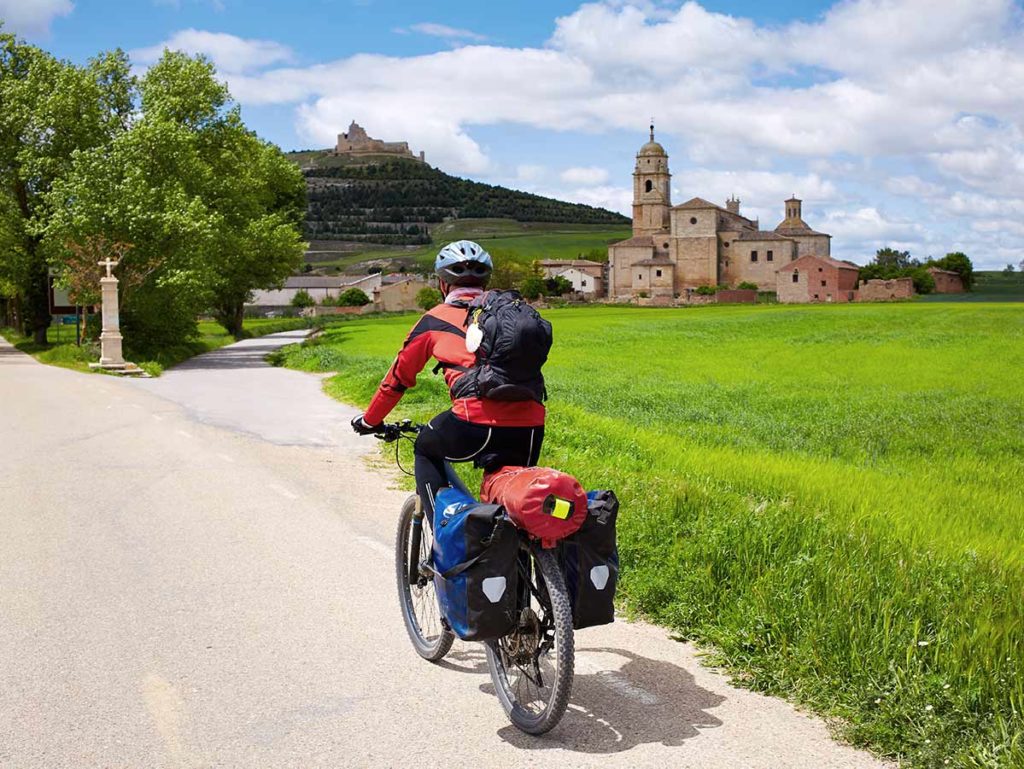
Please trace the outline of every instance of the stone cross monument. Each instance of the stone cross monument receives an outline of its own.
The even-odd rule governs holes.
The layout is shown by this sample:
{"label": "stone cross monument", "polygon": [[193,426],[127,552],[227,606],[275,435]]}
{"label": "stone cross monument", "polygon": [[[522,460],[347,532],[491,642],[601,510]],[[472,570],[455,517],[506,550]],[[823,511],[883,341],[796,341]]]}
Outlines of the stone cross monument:
{"label": "stone cross monument", "polygon": [[126,365],[122,352],[122,336],[119,329],[118,287],[118,279],[112,275],[112,269],[120,263],[108,257],[98,263],[102,267],[106,267],[106,275],[100,279],[102,300],[102,332],[100,337],[101,347],[100,367],[106,369],[123,369]]}

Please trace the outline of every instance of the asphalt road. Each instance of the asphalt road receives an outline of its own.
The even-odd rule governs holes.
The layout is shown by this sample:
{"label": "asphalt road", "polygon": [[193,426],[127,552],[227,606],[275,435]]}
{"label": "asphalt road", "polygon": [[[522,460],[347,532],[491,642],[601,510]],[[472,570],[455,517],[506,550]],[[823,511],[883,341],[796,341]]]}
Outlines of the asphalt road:
{"label": "asphalt road", "polygon": [[392,571],[393,522],[406,493],[394,488],[394,473],[346,431],[352,411],[321,394],[318,377],[262,366],[261,357],[284,336],[248,342],[201,357],[155,381],[131,381],[42,366],[0,341],[0,768],[69,767],[456,767],[862,768],[883,766],[866,754],[832,742],[824,724],[775,699],[732,688],[724,677],[699,665],[694,649],[650,625],[621,623],[578,633],[577,677],[569,711],[557,729],[542,739],[523,735],[509,725],[491,689],[480,645],[458,643],[440,666],[420,661],[409,644],[400,618]]}

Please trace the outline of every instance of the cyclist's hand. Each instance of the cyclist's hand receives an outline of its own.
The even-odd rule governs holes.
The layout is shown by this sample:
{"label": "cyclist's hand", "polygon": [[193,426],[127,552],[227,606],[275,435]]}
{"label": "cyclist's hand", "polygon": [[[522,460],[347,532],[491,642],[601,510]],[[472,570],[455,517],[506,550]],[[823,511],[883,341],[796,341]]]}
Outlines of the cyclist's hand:
{"label": "cyclist's hand", "polygon": [[351,426],[356,433],[360,435],[368,435],[373,434],[380,430],[380,425],[373,426],[369,424],[364,420],[363,415],[360,414],[354,417],[351,421]]}

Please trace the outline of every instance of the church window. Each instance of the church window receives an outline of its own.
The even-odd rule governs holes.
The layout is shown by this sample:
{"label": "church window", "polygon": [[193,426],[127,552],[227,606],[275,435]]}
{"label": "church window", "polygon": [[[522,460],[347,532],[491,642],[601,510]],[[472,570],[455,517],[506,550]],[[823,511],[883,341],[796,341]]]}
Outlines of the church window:
{"label": "church window", "polygon": [[766,261],[771,262],[773,261],[773,250],[767,250],[766,255]]}
{"label": "church window", "polygon": [[752,250],[750,254],[750,261],[753,262],[757,262],[758,260],[758,253],[756,250]]}
{"label": "church window", "polygon": [[696,217],[691,217],[690,219],[690,223],[693,225],[697,224],[697,220],[698,221]]}
{"label": "church window", "polygon": [[642,280],[643,279],[643,275],[642,274],[638,274],[638,280]]}
{"label": "church window", "polygon": [[664,249],[668,249],[669,248],[669,244],[667,242],[662,244]]}
{"label": "church window", "polygon": [[793,270],[795,271],[792,274],[792,282],[794,283],[798,283],[799,281],[799,274],[797,270]]}
{"label": "church window", "polygon": [[723,245],[726,249],[727,248],[730,246],[730,242],[728,241],[724,241]]}
{"label": "church window", "polygon": [[656,277],[662,277],[662,270],[658,269],[657,271],[656,269]]}
{"label": "church window", "polygon": [[653,183],[650,179],[645,182],[645,191],[647,192],[651,192],[653,188]]}

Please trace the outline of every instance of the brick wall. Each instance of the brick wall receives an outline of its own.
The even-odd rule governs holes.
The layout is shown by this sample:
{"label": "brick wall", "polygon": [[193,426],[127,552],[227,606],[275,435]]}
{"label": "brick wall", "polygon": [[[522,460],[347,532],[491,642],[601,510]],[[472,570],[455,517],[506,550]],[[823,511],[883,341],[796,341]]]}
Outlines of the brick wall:
{"label": "brick wall", "polygon": [[898,278],[889,280],[874,279],[861,283],[858,288],[856,301],[887,301],[910,298],[914,295],[912,278]]}

